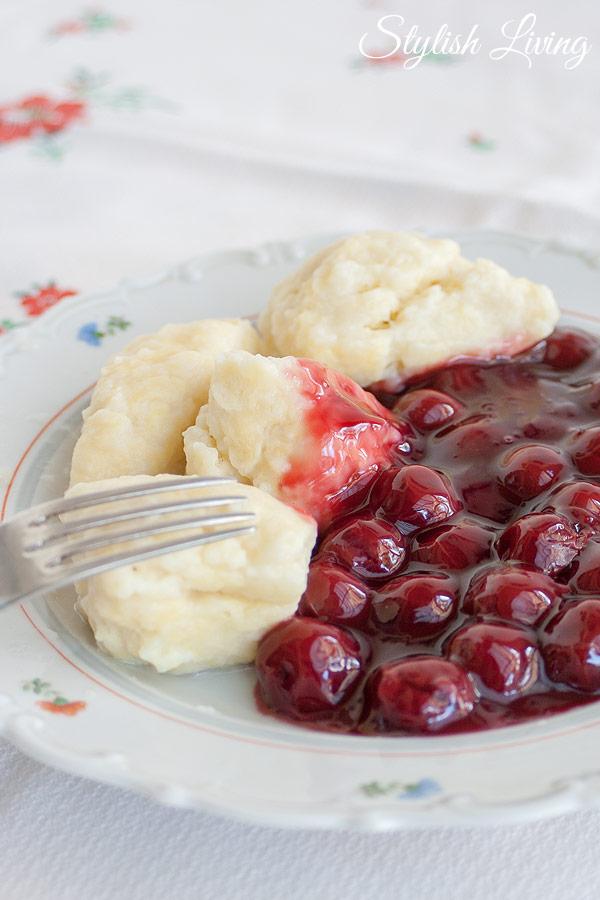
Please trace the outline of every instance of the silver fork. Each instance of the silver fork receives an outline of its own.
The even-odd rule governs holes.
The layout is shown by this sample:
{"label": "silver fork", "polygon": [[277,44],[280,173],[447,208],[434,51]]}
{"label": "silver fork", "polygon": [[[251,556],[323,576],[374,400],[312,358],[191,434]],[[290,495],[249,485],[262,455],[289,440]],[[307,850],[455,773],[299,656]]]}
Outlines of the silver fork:
{"label": "silver fork", "polygon": [[[107,570],[171,552],[223,540],[252,532],[255,517],[252,512],[238,507],[248,499],[241,495],[205,496],[183,499],[170,499],[147,506],[134,506],[139,499],[186,490],[233,484],[235,480],[228,478],[181,477],[161,481],[152,485],[145,484],[48,501],[18,514],[0,525],[0,608]],[[185,536],[178,536],[177,532],[197,528],[203,531]],[[78,516],[65,521],[60,517],[76,511]],[[107,508],[93,515],[93,508],[100,505]],[[127,523],[125,529],[114,530],[117,523]],[[162,534],[167,538],[161,542],[155,542]],[[125,508],[121,505],[124,500],[132,502]],[[115,551],[114,544],[126,546]],[[160,519],[169,513],[169,520]],[[228,511],[217,511],[222,506]]]}

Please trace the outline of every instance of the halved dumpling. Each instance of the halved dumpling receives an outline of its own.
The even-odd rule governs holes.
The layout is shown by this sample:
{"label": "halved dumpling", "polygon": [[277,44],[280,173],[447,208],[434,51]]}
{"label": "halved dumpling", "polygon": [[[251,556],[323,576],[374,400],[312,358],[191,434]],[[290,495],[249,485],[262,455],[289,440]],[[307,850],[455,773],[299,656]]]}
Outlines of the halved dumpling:
{"label": "halved dumpling", "polygon": [[215,365],[207,403],[200,411],[196,425],[186,431],[184,438],[188,474],[229,474],[255,485],[314,517],[322,529],[343,510],[345,504],[378,472],[409,453],[414,435],[408,425],[393,417],[372,395],[344,376],[315,361],[290,357],[271,358],[239,351],[224,355]]}
{"label": "halved dumpling", "polygon": [[105,365],[94,389],[89,407],[84,411],[82,431],[74,450],[71,471],[71,485],[120,475],[172,473],[183,473],[185,465],[182,432],[195,421],[199,406],[206,402],[210,379],[216,358],[224,352],[240,348],[254,354],[260,349],[260,338],[250,322],[243,320],[207,320],[166,326],[154,334],[139,337]]}

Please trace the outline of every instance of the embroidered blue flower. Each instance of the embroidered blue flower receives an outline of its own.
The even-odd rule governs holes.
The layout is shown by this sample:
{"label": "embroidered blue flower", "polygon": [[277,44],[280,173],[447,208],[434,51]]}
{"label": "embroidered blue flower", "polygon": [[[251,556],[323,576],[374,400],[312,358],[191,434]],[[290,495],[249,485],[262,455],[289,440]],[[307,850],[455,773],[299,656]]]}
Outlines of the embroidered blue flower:
{"label": "embroidered blue flower", "polygon": [[78,339],[87,343],[92,346],[100,346],[104,335],[99,331],[97,323],[91,322],[81,326],[77,334]]}
{"label": "embroidered blue flower", "polygon": [[104,338],[116,335],[118,332],[127,330],[131,324],[128,320],[118,316],[110,316],[103,327],[101,329],[96,322],[87,323],[79,328],[77,335],[78,339],[83,341],[93,346],[100,346]]}

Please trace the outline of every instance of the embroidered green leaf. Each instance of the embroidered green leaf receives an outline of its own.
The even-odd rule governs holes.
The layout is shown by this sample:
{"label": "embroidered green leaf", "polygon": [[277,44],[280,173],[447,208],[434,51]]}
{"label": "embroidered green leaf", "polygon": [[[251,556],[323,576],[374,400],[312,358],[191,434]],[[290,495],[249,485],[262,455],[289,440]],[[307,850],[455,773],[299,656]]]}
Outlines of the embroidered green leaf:
{"label": "embroidered green leaf", "polygon": [[390,782],[386,784],[374,781],[361,785],[360,788],[361,792],[366,796],[370,797],[385,796],[402,787],[401,783],[397,782]]}
{"label": "embroidered green leaf", "polygon": [[2,319],[0,322],[0,331],[9,331],[23,326],[27,323],[23,322],[20,322],[8,319]]}
{"label": "embroidered green leaf", "polygon": [[489,138],[487,138],[478,132],[473,132],[467,136],[467,144],[473,149],[484,152],[493,151],[496,147],[495,141]]}
{"label": "embroidered green leaf", "polygon": [[106,329],[106,333],[111,336],[115,334],[119,331],[123,331],[130,327],[131,323],[125,319],[117,316],[110,316],[107,322]]}
{"label": "embroidered green leaf", "polygon": [[50,688],[50,684],[38,678],[35,678],[30,681],[23,683],[23,690],[28,691],[32,691],[36,694],[39,695],[44,693]]}
{"label": "embroidered green leaf", "polygon": [[59,141],[55,135],[38,135],[32,142],[32,147],[35,153],[51,161],[61,161],[65,154],[65,147]]}
{"label": "embroidered green leaf", "polygon": [[119,27],[120,21],[112,14],[99,11],[91,11],[83,14],[82,19],[83,24],[88,30],[97,31]]}
{"label": "embroidered green leaf", "polygon": [[140,86],[131,86],[112,88],[110,75],[106,72],[94,73],[83,67],[78,67],[67,83],[67,88],[79,98],[89,101],[93,104],[100,105],[116,110],[135,111],[150,108],[156,108],[171,112],[177,107],[172,102],[153,95],[147,88]]}

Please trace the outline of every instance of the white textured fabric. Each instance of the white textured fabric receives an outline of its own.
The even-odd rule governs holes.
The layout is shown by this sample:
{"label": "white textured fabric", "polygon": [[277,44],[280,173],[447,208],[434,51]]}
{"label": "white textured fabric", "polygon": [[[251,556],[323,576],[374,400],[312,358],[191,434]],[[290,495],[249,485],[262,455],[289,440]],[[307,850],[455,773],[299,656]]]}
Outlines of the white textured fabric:
{"label": "white textured fabric", "polygon": [[203,900],[313,900],[508,900],[596,900],[599,871],[598,838],[600,812],[567,816],[545,822],[480,831],[443,829],[389,834],[329,833],[281,830],[248,826],[192,812],[162,808],[147,799],[50,771],[0,744],[0,770],[3,776],[0,804],[0,895],[3,900]]}
{"label": "white textured fabric", "polygon": [[[144,273],[212,248],[338,229],[486,226],[500,227],[589,244],[599,240],[597,212],[600,207],[600,108],[593,95],[600,73],[600,20],[587,0],[545,2],[538,12],[538,31],[586,35],[596,48],[574,71],[565,71],[560,57],[538,57],[530,68],[518,55],[491,62],[485,52],[450,63],[427,61],[408,71],[399,63],[367,64],[356,49],[362,33],[369,32],[375,49],[386,49],[376,31],[376,20],[394,5],[380,0],[308,0],[290,13],[287,4],[263,0],[254,3],[122,0],[108,9],[118,18],[115,26],[85,30],[77,0],[4,0],[0,9],[0,31],[3,41],[0,107],[42,94],[52,101],[75,100],[84,104],[83,115],[50,137],[0,142],[0,248],[0,316],[18,317],[20,310],[14,294],[55,279],[61,288],[85,291],[109,286],[125,275]],[[501,42],[501,23],[524,14],[523,0],[483,5],[474,0],[407,2],[401,12],[427,34],[446,22],[462,33],[473,22],[479,23],[486,50]],[[72,31],[52,37],[58,26]]]}
{"label": "white textured fabric", "polygon": [[[485,4],[471,0],[390,3],[385,0],[309,0],[291,6],[278,0],[239,2],[120,0],[103,8],[114,17],[85,18],[77,0],[4,0],[0,9],[0,320],[5,331],[45,306],[39,289],[55,279],[58,290],[87,291],[108,287],[123,276],[151,271],[209,249],[324,231],[425,227],[441,231],[465,227],[502,228],[599,248],[600,244],[600,111],[595,90],[600,76],[600,16],[589,0],[538,3],[537,34],[586,35],[593,50],[576,70],[565,71],[561,57],[539,57],[531,67],[517,55],[492,63],[486,51],[501,43],[501,23],[531,11],[521,0]],[[378,835],[313,834],[248,827],[189,812],[161,808],[144,799],[50,771],[0,743],[0,895],[3,900],[129,900],[163,898],[356,898],[530,900],[596,897],[600,868],[597,844],[600,813],[585,813],[539,824],[489,830]],[[360,35],[374,32],[378,17],[396,11],[429,34],[445,23],[462,34],[478,22],[485,51],[454,63],[428,60],[408,71],[401,62],[366,64],[357,52]],[[43,95],[37,114],[57,132],[18,138],[6,128],[7,118],[27,119],[27,98]],[[60,100],[85,106],[55,110]]]}

